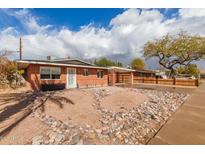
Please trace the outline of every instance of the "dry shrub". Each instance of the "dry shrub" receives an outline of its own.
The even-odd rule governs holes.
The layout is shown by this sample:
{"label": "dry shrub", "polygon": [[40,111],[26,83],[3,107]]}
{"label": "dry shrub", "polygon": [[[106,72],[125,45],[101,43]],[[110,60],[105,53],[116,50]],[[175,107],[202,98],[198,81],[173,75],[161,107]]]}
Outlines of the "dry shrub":
{"label": "dry shrub", "polygon": [[22,75],[22,71],[18,71],[17,69],[17,65],[15,61],[12,61],[7,58],[8,54],[5,52],[0,52],[0,85],[1,85],[0,87],[5,87],[5,85],[9,85],[11,87],[15,87],[15,85],[19,85],[18,82],[22,82],[18,80],[19,75]]}

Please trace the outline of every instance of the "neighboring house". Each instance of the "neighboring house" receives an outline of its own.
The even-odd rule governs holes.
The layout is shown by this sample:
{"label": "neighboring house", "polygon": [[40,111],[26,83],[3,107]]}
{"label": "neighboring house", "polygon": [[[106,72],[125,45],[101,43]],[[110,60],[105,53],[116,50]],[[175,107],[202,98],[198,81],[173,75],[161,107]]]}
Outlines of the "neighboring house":
{"label": "neighboring house", "polygon": [[200,79],[205,79],[205,70],[200,70]]}
{"label": "neighboring house", "polygon": [[157,78],[168,79],[168,76],[167,76],[165,71],[159,70],[154,71],[157,72],[155,74]]}
{"label": "neighboring house", "polygon": [[108,68],[102,67],[98,67],[91,64],[78,59],[57,59],[55,60],[18,60],[16,61],[18,65],[18,69],[24,69],[25,73],[25,78],[33,89],[36,90],[55,90],[69,88],[93,87],[96,86],[104,86],[108,85]]}

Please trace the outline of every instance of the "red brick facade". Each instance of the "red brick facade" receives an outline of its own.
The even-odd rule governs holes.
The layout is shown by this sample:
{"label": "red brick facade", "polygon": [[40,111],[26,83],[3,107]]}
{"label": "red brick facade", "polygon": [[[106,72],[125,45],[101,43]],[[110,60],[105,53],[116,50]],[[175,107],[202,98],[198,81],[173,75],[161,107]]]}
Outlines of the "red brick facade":
{"label": "red brick facade", "polygon": [[[65,88],[66,87],[67,77],[67,68],[69,68],[70,67],[62,66],[54,66],[46,65],[30,64],[26,70],[26,80],[30,83],[31,87],[35,90],[40,90],[42,84],[65,84]],[[77,87],[81,88],[82,87],[86,87],[103,86],[107,86],[108,84],[108,70],[106,69],[91,68],[87,68],[89,73],[89,75],[87,76],[83,76],[83,69],[85,68],[79,67],[75,67],[76,69],[76,77]],[[41,66],[56,67],[60,67],[61,69],[61,74],[60,79],[41,80],[40,77],[40,68]],[[102,70],[104,75],[103,78],[97,78],[97,70]]]}
{"label": "red brick facade", "polygon": [[78,68],[76,69],[77,79],[77,83],[79,87],[87,87],[102,86],[107,86],[108,84],[108,70],[106,69],[103,70],[103,74],[104,74],[103,78],[97,78],[97,70],[101,70],[103,69],[90,68],[88,69],[89,75],[87,76],[83,76],[83,68]]}

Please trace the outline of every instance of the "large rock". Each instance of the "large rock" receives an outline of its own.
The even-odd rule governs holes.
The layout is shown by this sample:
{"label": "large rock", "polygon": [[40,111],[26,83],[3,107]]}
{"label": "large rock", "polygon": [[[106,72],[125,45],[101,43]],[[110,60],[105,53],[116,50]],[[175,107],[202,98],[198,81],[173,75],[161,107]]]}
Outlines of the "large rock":
{"label": "large rock", "polygon": [[43,143],[43,136],[36,136],[32,138],[32,144],[35,145],[39,145]]}
{"label": "large rock", "polygon": [[62,143],[64,141],[65,137],[63,134],[58,133],[55,138],[55,143],[58,144]]}
{"label": "large rock", "polygon": [[75,144],[79,143],[80,139],[80,134],[74,134],[76,135],[72,136],[72,138],[70,142],[71,145],[75,145]]}

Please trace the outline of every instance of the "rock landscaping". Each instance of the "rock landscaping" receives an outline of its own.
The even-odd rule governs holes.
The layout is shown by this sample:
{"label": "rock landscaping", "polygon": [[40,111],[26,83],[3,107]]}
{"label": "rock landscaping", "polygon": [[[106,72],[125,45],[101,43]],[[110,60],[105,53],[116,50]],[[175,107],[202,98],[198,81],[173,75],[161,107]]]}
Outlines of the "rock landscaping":
{"label": "rock landscaping", "polygon": [[108,89],[104,88],[97,88],[93,89],[95,101],[91,102],[93,107],[100,115],[100,119],[101,127],[94,127],[90,125],[86,124],[82,124],[71,122],[66,122],[62,121],[44,113],[43,109],[39,108],[32,113],[33,116],[38,118],[44,123],[49,126],[49,129],[41,135],[32,138],[31,144],[72,144],[70,145],[79,144],[130,144],[128,145],[137,144],[146,144],[157,132],[164,124],[173,113],[182,105],[189,95],[184,93],[180,93],[164,91],[153,90],[139,89],[127,88],[127,91],[131,91],[136,93],[140,93],[146,95],[149,99],[140,104],[135,107],[126,109],[128,108],[123,107],[121,111],[116,111],[105,108],[102,104],[103,100],[108,96],[112,95],[112,91]]}

